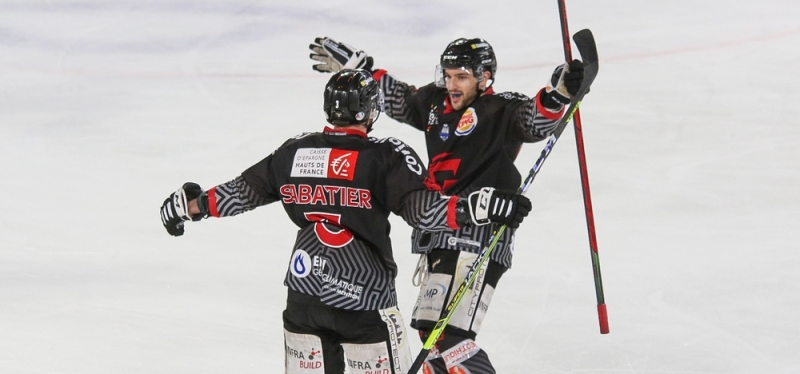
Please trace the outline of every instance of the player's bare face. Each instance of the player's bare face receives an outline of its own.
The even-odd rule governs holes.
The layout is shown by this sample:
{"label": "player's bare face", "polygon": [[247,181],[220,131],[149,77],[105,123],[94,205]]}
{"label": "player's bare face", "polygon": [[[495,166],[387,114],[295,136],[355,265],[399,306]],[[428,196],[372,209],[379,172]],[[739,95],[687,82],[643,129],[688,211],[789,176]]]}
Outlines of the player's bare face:
{"label": "player's bare face", "polygon": [[473,102],[478,94],[478,82],[470,69],[455,68],[444,69],[444,76],[451,104],[454,110],[461,110]]}

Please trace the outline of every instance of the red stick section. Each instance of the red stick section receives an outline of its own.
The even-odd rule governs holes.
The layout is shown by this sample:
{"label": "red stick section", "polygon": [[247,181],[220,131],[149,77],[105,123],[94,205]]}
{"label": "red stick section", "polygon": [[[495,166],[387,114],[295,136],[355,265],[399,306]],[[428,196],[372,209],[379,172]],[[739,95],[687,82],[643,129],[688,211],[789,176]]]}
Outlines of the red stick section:
{"label": "red stick section", "polygon": [[[587,226],[591,252],[595,287],[598,306],[598,315],[601,334],[608,334],[609,330],[607,312],[604,297],[598,254],[593,212],[585,156],[580,113],[579,108],[575,113],[573,119],[579,163]],[[572,54],[568,26],[565,0],[558,0],[559,9],[561,24],[562,38],[566,63],[572,62]]]}

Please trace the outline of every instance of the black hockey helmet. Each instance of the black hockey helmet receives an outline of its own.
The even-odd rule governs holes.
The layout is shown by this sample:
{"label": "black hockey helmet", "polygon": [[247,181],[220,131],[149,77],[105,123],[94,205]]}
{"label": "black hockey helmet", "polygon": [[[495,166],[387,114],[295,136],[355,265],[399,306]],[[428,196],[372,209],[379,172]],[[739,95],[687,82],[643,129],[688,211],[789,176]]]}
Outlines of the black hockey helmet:
{"label": "black hockey helmet", "polygon": [[377,82],[367,70],[343,69],[332,76],[325,87],[323,108],[329,123],[336,126],[345,126],[366,123],[370,130],[371,125],[378,117],[383,108],[383,96]]}
{"label": "black hockey helmet", "polygon": [[[440,58],[440,66],[442,69],[455,68],[470,68],[476,78],[480,79],[484,71],[489,71],[491,74],[491,81],[493,82],[495,78],[497,63],[493,49],[490,44],[483,39],[479,38],[465,39],[467,38],[459,38],[450,43],[443,52]],[[491,82],[487,82],[487,87],[491,86]]]}

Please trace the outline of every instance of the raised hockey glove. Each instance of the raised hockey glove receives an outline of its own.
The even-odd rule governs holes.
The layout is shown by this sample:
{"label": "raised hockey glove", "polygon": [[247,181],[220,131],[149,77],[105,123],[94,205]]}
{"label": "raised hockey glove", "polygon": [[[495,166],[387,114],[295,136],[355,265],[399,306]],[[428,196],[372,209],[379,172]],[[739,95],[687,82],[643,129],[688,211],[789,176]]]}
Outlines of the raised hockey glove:
{"label": "raised hockey glove", "polygon": [[188,202],[199,197],[203,192],[202,188],[197,183],[187,182],[179,189],[168,197],[161,206],[161,217],[163,225],[169,234],[173,236],[180,236],[184,234],[184,222],[190,220],[197,221],[203,218],[203,214],[197,214],[191,217],[188,213]]}
{"label": "raised hockey glove", "polygon": [[530,211],[532,207],[531,201],[526,196],[509,191],[499,191],[489,187],[485,187],[480,190],[471,193],[468,198],[469,210],[472,221],[476,225],[484,225],[491,222],[494,223],[504,224],[511,228],[518,228],[520,224]]}
{"label": "raised hockey glove", "polygon": [[360,69],[371,70],[373,65],[373,59],[364,52],[346,44],[337,42],[329,38],[315,38],[315,44],[310,44],[309,48],[312,52],[309,58],[322,63],[311,66],[313,69],[319,72],[329,72],[334,73],[344,69]]}
{"label": "raised hockey glove", "polygon": [[558,66],[554,71],[549,84],[545,87],[546,95],[542,103],[547,108],[557,110],[571,102],[571,96],[575,96],[579,90],[583,81],[584,73],[584,63],[579,60],[573,60],[571,63]]}

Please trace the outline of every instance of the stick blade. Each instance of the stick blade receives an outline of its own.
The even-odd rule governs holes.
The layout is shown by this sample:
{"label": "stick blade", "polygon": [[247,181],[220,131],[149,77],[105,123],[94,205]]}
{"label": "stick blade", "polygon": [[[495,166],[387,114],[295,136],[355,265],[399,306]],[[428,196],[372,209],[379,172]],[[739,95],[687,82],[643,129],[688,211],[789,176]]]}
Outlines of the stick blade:
{"label": "stick blade", "polygon": [[596,47],[596,43],[592,33],[590,29],[584,29],[577,32],[573,35],[573,40],[574,40],[583,59],[588,62],[598,62],[598,56]]}
{"label": "stick blade", "polygon": [[581,85],[587,87],[591,85],[599,70],[599,66],[598,55],[595,40],[590,29],[583,29],[573,35],[573,39],[578,49],[582,59],[586,65],[584,68],[584,83]]}

